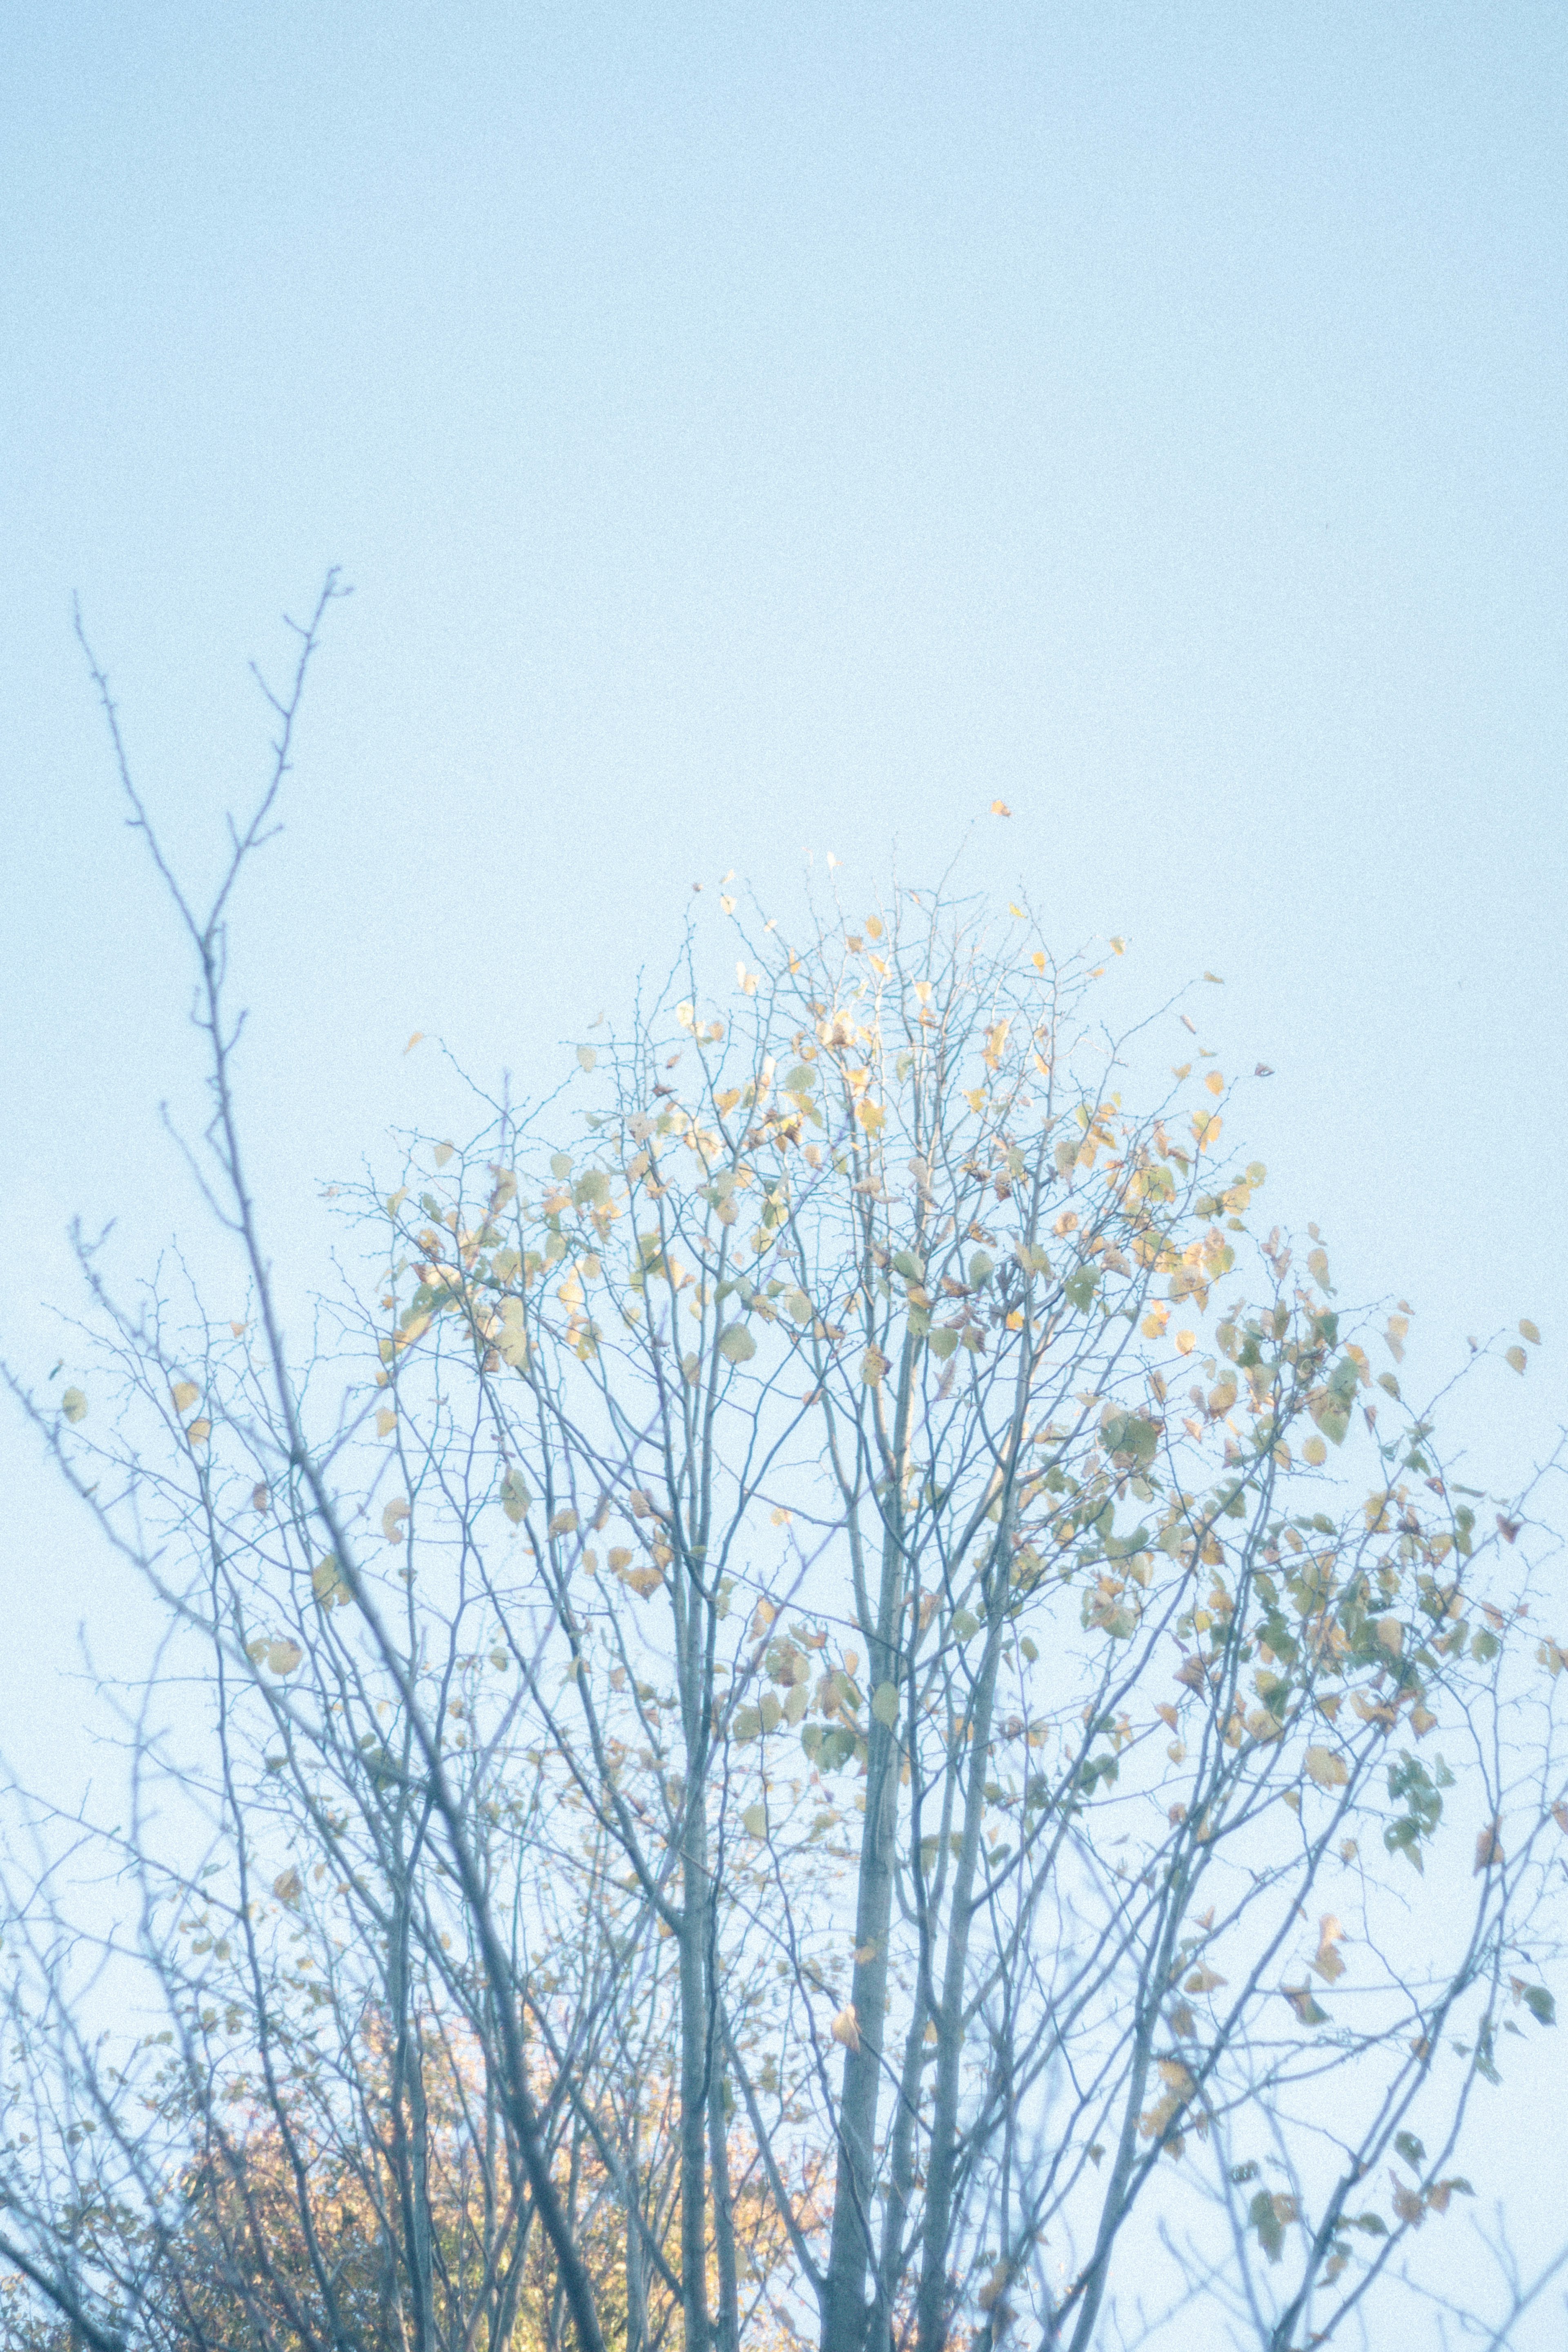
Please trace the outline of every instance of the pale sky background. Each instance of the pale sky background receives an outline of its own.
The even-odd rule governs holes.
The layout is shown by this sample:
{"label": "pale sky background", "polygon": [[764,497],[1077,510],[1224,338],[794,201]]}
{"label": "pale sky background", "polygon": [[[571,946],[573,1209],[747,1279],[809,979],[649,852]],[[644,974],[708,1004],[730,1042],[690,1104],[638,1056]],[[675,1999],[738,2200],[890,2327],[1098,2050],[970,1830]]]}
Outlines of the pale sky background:
{"label": "pale sky background", "polygon": [[[1489,1371],[1474,1393],[1479,1473],[1511,1476],[1549,1446],[1564,1411],[1568,1295],[1557,1213],[1563,1156],[1568,274],[1568,8],[1440,5],[644,5],[56,0],[7,12],[0,58],[0,774],[8,822],[1,947],[9,1349],[41,1373],[61,1350],[41,1301],[72,1302],[64,1224],[118,1214],[126,1272],[197,1217],[156,1105],[194,1101],[182,955],[120,812],[68,611],[73,591],[114,681],[142,782],[177,854],[199,875],[261,766],[265,725],[245,663],[285,656],[279,624],[339,562],[357,593],[333,617],[307,709],[287,828],[238,910],[247,1118],[270,1234],[292,1285],[309,1282],[324,1236],[315,1182],[386,1160],[394,1123],[443,1124],[453,1094],[413,1029],[442,1034],[480,1076],[547,1081],[558,1045],[670,957],[687,911],[732,866],[787,910],[809,854],[840,857],[851,906],[890,874],[929,878],[980,819],[962,872],[979,888],[1026,885],[1062,943],[1126,934],[1129,1002],[1215,969],[1200,1007],[1225,1070],[1271,1064],[1231,1131],[1268,1163],[1279,1213],[1321,1221],[1348,1294],[1404,1293],[1418,1309],[1417,1378],[1437,1381],[1478,1336],[1533,1314],[1548,1343],[1526,1383]],[[35,1764],[76,1760],[91,1702],[65,1672],[79,1621],[110,1655],[132,1622],[114,1569],[51,1491],[16,1419],[5,1421],[4,1745]]]}

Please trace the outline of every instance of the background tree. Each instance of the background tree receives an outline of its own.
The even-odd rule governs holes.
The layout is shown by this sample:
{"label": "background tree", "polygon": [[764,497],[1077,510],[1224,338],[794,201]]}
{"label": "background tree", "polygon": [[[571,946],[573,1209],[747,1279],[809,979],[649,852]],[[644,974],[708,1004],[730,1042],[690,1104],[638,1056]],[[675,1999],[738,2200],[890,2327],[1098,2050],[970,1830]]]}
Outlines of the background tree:
{"label": "background tree", "polygon": [[[1315,1234],[1303,1251],[1257,1213],[1266,1172],[1225,1143],[1230,1088],[1200,1052],[1134,1109],[1149,1039],[1096,1024],[1096,968],[1055,959],[1034,922],[902,889],[864,918],[739,928],[734,988],[715,999],[689,941],[674,983],[578,1057],[574,1099],[483,1104],[468,1141],[412,1138],[395,1189],[342,1191],[348,1254],[308,1361],[290,1356],[242,1156],[224,976],[232,890],[271,824],[320,611],[279,714],[275,771],[206,913],[184,898],[114,739],[123,785],[194,948],[213,1100],[203,1181],[246,1257],[250,1308],[231,1321],[153,1287],[124,1308],[82,1252],[94,1309],[60,1410],[25,1399],[71,1481],[170,1615],[166,1671],[196,1678],[205,1717],[129,1724],[136,1790],[180,1790],[86,1845],[135,1892],[129,1930],[100,1935],[100,1992],[61,1963],[85,1847],[47,1826],[31,1888],[16,1880],[5,2245],[21,2278],[89,2342],[510,2344],[941,2346],[1017,2336],[1080,2352],[1108,2337],[1119,2273],[1163,2271],[1247,2341],[1282,2352],[1374,2314],[1470,2183],[1453,2166],[1476,2084],[1498,2079],[1500,2035],[1552,2022],[1554,1843],[1568,1815],[1554,1710],[1563,1652],[1532,1617],[1543,1547],[1525,1497],[1495,1510],[1447,1473],[1434,1419],[1400,1394],[1408,1309],[1347,1312]],[[161,2009],[133,2051],[92,2038],[104,1990]]]}

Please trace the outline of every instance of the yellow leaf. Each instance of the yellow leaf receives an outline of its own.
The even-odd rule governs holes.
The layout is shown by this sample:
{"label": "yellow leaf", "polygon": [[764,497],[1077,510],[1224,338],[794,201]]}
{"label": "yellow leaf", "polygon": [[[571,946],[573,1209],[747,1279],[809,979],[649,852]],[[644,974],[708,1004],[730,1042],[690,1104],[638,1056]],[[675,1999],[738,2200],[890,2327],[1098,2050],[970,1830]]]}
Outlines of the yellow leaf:
{"label": "yellow leaf", "polygon": [[182,1381],[174,1384],[171,1390],[171,1395],[176,1412],[183,1413],[196,1402],[200,1391],[196,1383],[187,1381]]}
{"label": "yellow leaf", "polygon": [[580,1066],[584,1072],[590,1072],[595,1068],[596,1062],[596,1055],[594,1048],[584,1045],[576,1048],[576,1057]]}
{"label": "yellow leaf", "polygon": [[1190,1355],[1194,1349],[1196,1343],[1195,1334],[1190,1328],[1177,1331],[1174,1343],[1178,1353],[1184,1356]]}
{"label": "yellow leaf", "polygon": [[867,1348],[860,1368],[861,1380],[868,1386],[876,1388],[889,1369],[889,1358],[874,1344]]}
{"label": "yellow leaf", "polygon": [[1311,1745],[1306,1750],[1304,1759],[1305,1770],[1317,1786],[1326,1789],[1346,1786],[1349,1779],[1349,1767],[1343,1757],[1337,1752],[1321,1745]]}
{"label": "yellow leaf", "polygon": [[391,1433],[396,1423],[396,1412],[391,1407],[383,1407],[378,1410],[375,1418],[376,1432],[378,1438],[384,1439]]}
{"label": "yellow leaf", "polygon": [[1538,1328],[1534,1322],[1528,1318],[1522,1318],[1520,1322],[1518,1328],[1522,1337],[1531,1344],[1539,1346],[1541,1342],[1541,1336]]}
{"label": "yellow leaf", "polygon": [[1525,1372],[1528,1361],[1524,1349],[1517,1345],[1512,1345],[1505,1352],[1505,1358],[1510,1366],[1521,1375]]}
{"label": "yellow leaf", "polygon": [[403,1522],[409,1515],[409,1504],[405,1498],[396,1497],[385,1506],[382,1517],[382,1531],[384,1538],[390,1545],[400,1545],[404,1540]]}
{"label": "yellow leaf", "polygon": [[328,1554],[311,1570],[311,1585],[313,1596],[321,1606],[329,1607],[335,1601],[346,1605],[351,1598],[348,1589],[342,1579],[335,1555]]}
{"label": "yellow leaf", "polygon": [[280,1676],[285,1676],[292,1673],[300,1664],[303,1654],[299,1644],[289,1639],[271,1642],[266,1649],[266,1664],[271,1672]]}
{"label": "yellow leaf", "polygon": [[1327,1445],[1321,1436],[1315,1435],[1308,1439],[1303,1448],[1303,1455],[1307,1462],[1320,1467],[1327,1460]]}
{"label": "yellow leaf", "polygon": [[857,1106],[857,1117],[868,1133],[874,1135],[880,1132],[885,1124],[885,1106],[863,1098]]}
{"label": "yellow leaf", "polygon": [[302,1882],[298,1869],[291,1867],[274,1880],[272,1892],[280,1901],[290,1906],[298,1904],[302,1892]]}
{"label": "yellow leaf", "polygon": [[1225,1082],[1221,1074],[1216,1070],[1206,1074],[1204,1083],[1207,1090],[1216,1097],[1224,1092]]}
{"label": "yellow leaf", "polygon": [[766,1816],[765,1806],[760,1801],[744,1807],[742,1815],[742,1824],[751,1835],[760,1839],[766,1834]]}
{"label": "yellow leaf", "polygon": [[455,1147],[450,1141],[444,1141],[435,1147],[433,1157],[437,1170],[444,1168],[455,1154]]}
{"label": "yellow leaf", "polygon": [[60,1402],[62,1412],[67,1422],[74,1425],[85,1416],[88,1410],[88,1402],[84,1393],[79,1387],[71,1386],[63,1392]]}
{"label": "yellow leaf", "polygon": [[187,1441],[193,1447],[205,1445],[208,1441],[211,1432],[211,1421],[205,1418],[198,1418],[191,1423],[186,1431]]}
{"label": "yellow leaf", "polygon": [[1035,950],[1031,956],[1031,963],[1037,971],[1043,973],[1046,966],[1046,958],[1043,950]]}
{"label": "yellow leaf", "polygon": [[1012,813],[1009,807],[1004,801],[997,799],[991,803],[991,814],[1004,818],[1011,816]]}
{"label": "yellow leaf", "polygon": [[509,1468],[501,1478],[500,1492],[505,1516],[514,1525],[521,1523],[532,1507],[532,1496],[520,1472],[514,1468]]}
{"label": "yellow leaf", "polygon": [[1320,1921],[1320,1940],[1318,1951],[1310,1965],[1314,1971],[1326,1982],[1332,1983],[1344,1973],[1345,1964],[1336,1948],[1343,1934],[1339,1919],[1331,1915],[1324,1915]]}
{"label": "yellow leaf", "polygon": [[847,2004],[834,2018],[830,2030],[832,2037],[835,2041],[852,2052],[858,2052],[860,2045],[860,2034],[856,2009],[853,2004]]}
{"label": "yellow leaf", "polygon": [[553,1514],[548,1523],[547,1533],[553,1538],[575,1532],[578,1527],[578,1516],[576,1510],[569,1507],[563,1507]]}
{"label": "yellow leaf", "polygon": [[405,1055],[419,1043],[423,1041],[425,1035],[423,1032],[416,1031],[411,1034],[404,1050]]}
{"label": "yellow leaf", "polygon": [[1224,983],[1221,978],[1209,971],[1205,971],[1203,976],[1205,981],[1214,984],[1223,985]]}

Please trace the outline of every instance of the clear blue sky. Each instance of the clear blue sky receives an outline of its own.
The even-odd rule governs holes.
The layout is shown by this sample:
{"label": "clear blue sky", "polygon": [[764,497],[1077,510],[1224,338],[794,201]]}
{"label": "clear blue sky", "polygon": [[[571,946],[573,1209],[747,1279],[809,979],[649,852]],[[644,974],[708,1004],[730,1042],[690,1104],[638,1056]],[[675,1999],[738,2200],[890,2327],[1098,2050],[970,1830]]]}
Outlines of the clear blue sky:
{"label": "clear blue sky", "polygon": [[[193,871],[211,866],[224,810],[258,772],[264,727],[245,668],[336,561],[357,590],[333,620],[307,715],[287,833],[240,911],[248,1114],[275,1243],[299,1279],[321,1240],[313,1180],[354,1170],[400,1118],[442,1122],[451,1095],[409,1032],[442,1033],[477,1073],[542,1079],[559,1037],[626,1002],[640,961],[666,961],[697,881],[736,866],[787,907],[807,851],[842,858],[851,900],[889,872],[930,875],[999,793],[1016,814],[980,824],[963,870],[978,887],[1026,881],[1066,943],[1116,930],[1150,1001],[1207,965],[1226,978],[1203,1006],[1225,1067],[1273,1065],[1237,1138],[1270,1162],[1281,1210],[1322,1220],[1348,1288],[1410,1297],[1433,1380],[1472,1331],[1534,1314],[1549,1343],[1529,1383],[1488,1388],[1482,1432],[1517,1466],[1563,1413],[1568,1300],[1557,1222],[1564,1114],[1568,16],[1561,5],[777,5],[56,0],[9,14],[0,72],[0,771],[7,814],[1,1040],[12,1346],[44,1370],[59,1349],[36,1302],[70,1295],[60,1238],[68,1213],[121,1214],[125,1266],[192,1222],[190,1191],[156,1124],[158,1097],[192,1102],[181,961],[115,799],[68,613],[73,590],[115,680],[147,793]],[[112,1644],[113,1576],[49,1496],[16,1431],[1,1572],[26,1684],[4,1701],[25,1746],[79,1615]]]}

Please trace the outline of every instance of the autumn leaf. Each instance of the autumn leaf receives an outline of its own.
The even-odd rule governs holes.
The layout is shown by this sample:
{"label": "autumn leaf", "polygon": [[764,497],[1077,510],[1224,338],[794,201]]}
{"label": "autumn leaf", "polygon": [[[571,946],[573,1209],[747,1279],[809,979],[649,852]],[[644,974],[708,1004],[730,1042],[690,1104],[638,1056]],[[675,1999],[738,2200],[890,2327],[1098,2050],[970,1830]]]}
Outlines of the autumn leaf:
{"label": "autumn leaf", "polygon": [[1318,1952],[1310,1966],[1325,1981],[1331,1984],[1344,1972],[1345,1964],[1336,1948],[1342,1937],[1342,1929],[1337,1917],[1327,1914],[1320,1920],[1320,1939]]}
{"label": "autumn leaf", "polygon": [[266,1664],[271,1672],[279,1676],[286,1676],[294,1672],[300,1663],[303,1655],[300,1646],[289,1638],[269,1643],[265,1653]]}
{"label": "autumn leaf", "polygon": [[176,1412],[182,1414],[188,1411],[197,1401],[200,1391],[196,1383],[187,1381],[182,1381],[173,1384],[170,1393]]}
{"label": "autumn leaf", "polygon": [[526,1483],[518,1469],[509,1468],[500,1480],[500,1494],[505,1517],[514,1525],[519,1524],[525,1518],[532,1506],[532,1498]]}
{"label": "autumn leaf", "polygon": [[1532,1345],[1542,1345],[1540,1332],[1534,1322],[1529,1318],[1521,1318],[1518,1328],[1522,1337]]}
{"label": "autumn leaf", "polygon": [[328,1554],[311,1570],[311,1593],[321,1606],[329,1607],[335,1603],[347,1604],[353,1596],[343,1580],[335,1554]]}
{"label": "autumn leaf", "polygon": [[396,1497],[387,1503],[382,1516],[382,1531],[384,1540],[391,1545],[401,1545],[405,1538],[403,1522],[409,1515],[410,1507],[405,1497]]}
{"label": "autumn leaf", "polygon": [[272,1892],[285,1905],[292,1906],[299,1903],[302,1891],[302,1882],[298,1868],[291,1867],[274,1879]]}
{"label": "autumn leaf", "polygon": [[1320,1787],[1327,1790],[1345,1786],[1350,1777],[1348,1762],[1341,1754],[1321,1745],[1308,1746],[1303,1761],[1308,1776]]}
{"label": "autumn leaf", "polygon": [[1504,1857],[1500,1838],[1500,1822],[1495,1818],[1478,1835],[1473,1875],[1503,1864]]}
{"label": "autumn leaf", "polygon": [[853,2004],[847,2004],[834,2017],[830,2029],[832,2039],[854,2053],[860,2049],[860,2033],[856,2009]]}
{"label": "autumn leaf", "polygon": [[88,1409],[88,1402],[84,1393],[78,1386],[68,1387],[61,1396],[60,1408],[66,1421],[74,1425],[86,1416]]}
{"label": "autumn leaf", "polygon": [[1005,818],[1010,817],[1012,814],[1010,807],[1003,800],[998,799],[992,801],[990,813],[994,815]]}
{"label": "autumn leaf", "polygon": [[1316,2000],[1310,1989],[1306,1987],[1293,1988],[1281,1988],[1284,1996],[1292,2008],[1299,2022],[1308,2026],[1315,2026],[1328,2022],[1328,2014]]}
{"label": "autumn leaf", "polygon": [[1505,1350],[1505,1360],[1517,1373],[1521,1375],[1526,1371],[1528,1360],[1524,1349],[1517,1345],[1511,1345]]}

